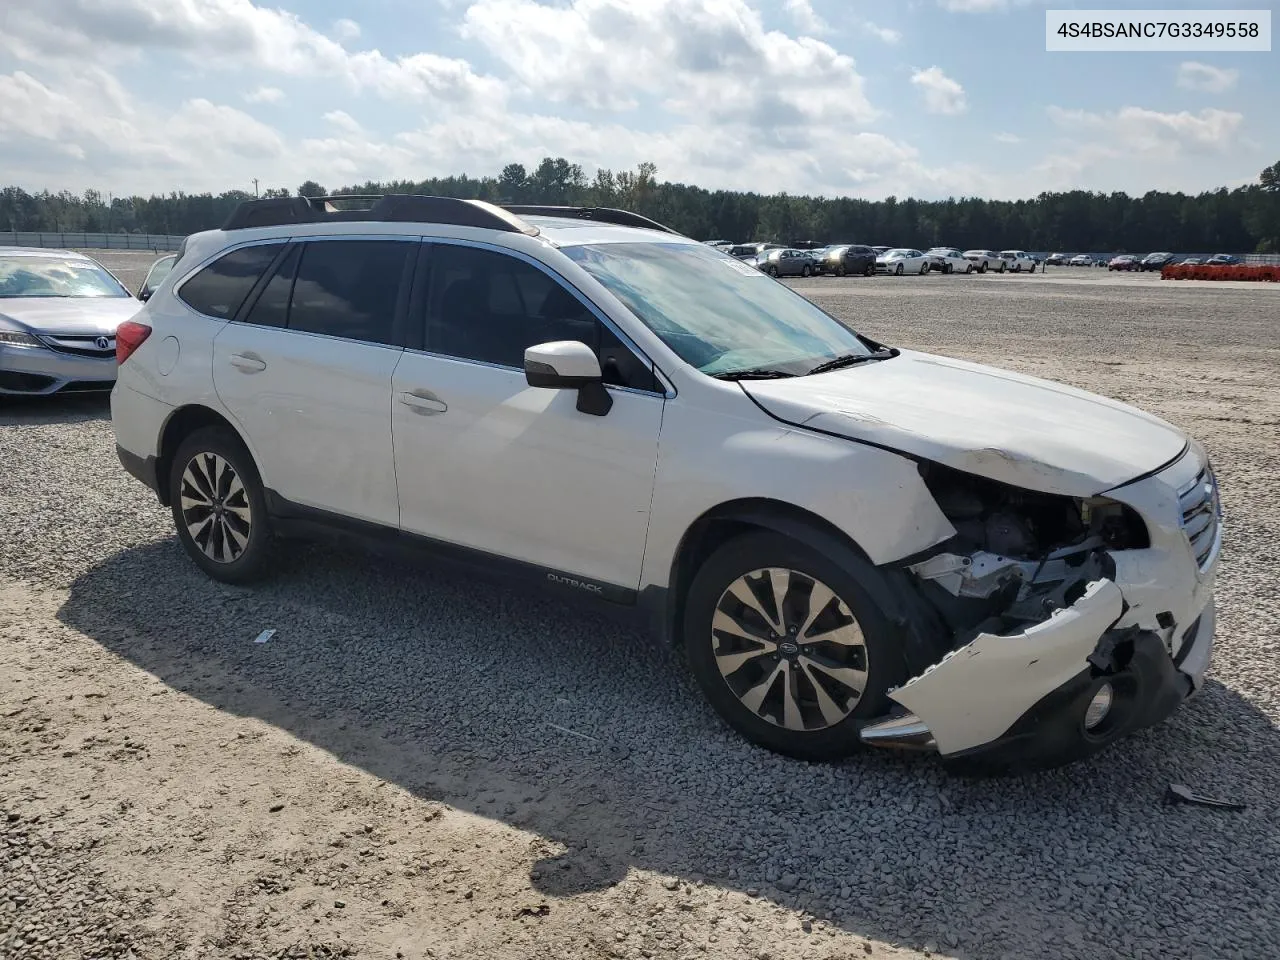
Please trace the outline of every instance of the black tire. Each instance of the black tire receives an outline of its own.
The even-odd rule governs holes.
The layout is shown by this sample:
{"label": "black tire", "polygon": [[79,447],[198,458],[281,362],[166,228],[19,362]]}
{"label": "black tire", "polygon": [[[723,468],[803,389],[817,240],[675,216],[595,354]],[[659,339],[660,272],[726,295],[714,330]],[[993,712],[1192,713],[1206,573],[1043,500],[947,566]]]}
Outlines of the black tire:
{"label": "black tire", "polygon": [[1006,264],[1002,261],[999,268],[998,272],[1002,274],[1006,272]]}
{"label": "black tire", "polygon": [[874,277],[876,273],[874,262],[866,266],[864,273],[866,277]]}
{"label": "black tire", "polygon": [[808,278],[811,274],[811,270],[808,264],[802,265],[801,276],[804,278]]}
{"label": "black tire", "polygon": [[954,271],[954,266],[950,263],[946,263],[943,267],[942,272],[946,275],[951,275]]}
{"label": "black tire", "polygon": [[766,270],[766,271],[770,277],[777,278],[778,274],[778,268],[774,265],[769,265]]}
{"label": "black tire", "polygon": [[[270,560],[272,536],[262,483],[252,457],[237,435],[222,427],[209,427],[195,431],[183,440],[174,455],[168,479],[172,512],[179,541],[193,561],[210,577],[227,583],[246,583],[262,577]],[[187,524],[194,518],[196,523],[203,510],[201,504],[184,508],[184,476],[197,457],[206,473],[219,458],[231,469],[231,480],[217,482],[233,490],[237,479],[244,495],[217,490],[218,514],[226,518],[222,526],[246,537],[242,547],[235,538],[212,530],[217,525],[217,517],[210,519],[208,537],[202,546]],[[232,558],[219,560],[209,552]],[[207,493],[195,490],[197,496],[204,497]]]}
{"label": "black tire", "polygon": [[1029,268],[1029,273],[1033,275],[1036,273],[1037,266],[1038,265],[1034,264]]}
{"label": "black tire", "polygon": [[966,275],[972,274],[974,270],[974,265],[970,262],[966,267],[965,272]]}
{"label": "black tire", "polygon": [[846,276],[846,269],[842,262],[835,269],[836,276],[837,276],[842,278]]}
{"label": "black tire", "polygon": [[1021,273],[1021,268],[1020,263],[1014,265],[1013,270],[1014,273]]}
{"label": "black tire", "polygon": [[[891,707],[887,690],[906,681],[906,670],[893,626],[854,572],[800,542],[767,530],[742,535],[723,545],[706,560],[693,579],[686,599],[683,629],[686,655],[692,672],[711,705],[730,726],[751,741],[779,753],[807,760],[834,760],[850,755],[862,745],[857,730],[870,718],[882,715]],[[782,690],[776,678],[769,683],[762,707],[774,716],[774,721],[744,704],[717,663],[717,646],[724,642],[713,633],[712,623],[731,586],[747,574],[770,567],[794,571],[782,606],[793,611],[793,620],[805,618],[797,608],[805,596],[805,581],[825,584],[839,602],[825,606],[821,622],[842,621],[841,603],[855,619],[862,632],[861,664],[866,679],[857,701],[834,701],[846,715],[838,722],[812,729],[790,729],[780,724]],[[776,662],[770,654],[743,664],[731,675],[739,684],[749,684],[780,669],[782,654]],[[817,720],[822,716],[811,680],[799,681],[806,718]],[[819,644],[800,648],[821,651],[818,656],[825,660],[832,645]],[[834,699],[842,696],[838,680],[828,693]],[[814,676],[813,666],[796,670],[797,676]],[[769,608],[776,610],[771,593],[765,590]],[[874,569],[868,565],[862,576],[875,576]]]}
{"label": "black tire", "polygon": [[896,268],[895,275],[901,277],[904,272],[904,268],[902,263],[898,263]]}
{"label": "black tire", "polygon": [[986,261],[982,261],[984,262],[978,267],[978,272],[981,274],[985,274],[988,269],[988,265]]}

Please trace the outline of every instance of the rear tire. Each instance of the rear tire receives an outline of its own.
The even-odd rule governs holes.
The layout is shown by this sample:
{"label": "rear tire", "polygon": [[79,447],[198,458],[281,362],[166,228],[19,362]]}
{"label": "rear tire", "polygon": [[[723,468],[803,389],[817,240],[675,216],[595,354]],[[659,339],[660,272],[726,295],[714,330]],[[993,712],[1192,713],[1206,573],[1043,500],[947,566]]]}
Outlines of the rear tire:
{"label": "rear tire", "polygon": [[[738,536],[718,549],[697,572],[687,594],[683,627],[686,655],[693,674],[713,708],[733,728],[749,740],[774,751],[806,760],[835,760],[855,752],[861,744],[857,730],[866,719],[884,714],[890,706],[886,691],[906,680],[906,671],[891,624],[856,574],[803,543],[765,530]],[[816,601],[822,608],[811,618],[810,605]]]}
{"label": "rear tire", "polygon": [[846,276],[846,270],[843,264],[839,264],[836,268],[835,272],[837,276],[842,278]]}
{"label": "rear tire", "polygon": [[776,279],[778,275],[778,270],[776,266],[770,265],[766,270],[767,274],[772,277]]}
{"label": "rear tire", "polygon": [[178,537],[191,559],[210,577],[227,583],[245,583],[262,577],[270,559],[272,536],[262,483],[251,455],[237,436],[224,427],[208,427],[193,432],[181,442],[173,458],[168,481],[172,512]]}
{"label": "rear tire", "polygon": [[927,275],[930,271],[930,267],[927,261],[922,263],[919,273],[922,276]]}

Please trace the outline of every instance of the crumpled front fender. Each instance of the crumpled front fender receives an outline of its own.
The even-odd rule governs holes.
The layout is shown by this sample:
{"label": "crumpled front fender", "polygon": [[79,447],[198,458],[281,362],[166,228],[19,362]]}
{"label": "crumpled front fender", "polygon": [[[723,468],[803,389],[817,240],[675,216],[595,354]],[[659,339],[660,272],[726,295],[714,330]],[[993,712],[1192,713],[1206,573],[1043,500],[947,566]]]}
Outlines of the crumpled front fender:
{"label": "crumpled front fender", "polygon": [[1008,636],[983,633],[889,695],[921,720],[930,732],[940,755],[954,754],[989,742],[1003,735],[1031,706],[1084,670],[1100,638],[1123,614],[1124,602],[1120,588],[1107,579],[1091,582],[1082,597],[1068,608],[1057,610],[1046,620]]}

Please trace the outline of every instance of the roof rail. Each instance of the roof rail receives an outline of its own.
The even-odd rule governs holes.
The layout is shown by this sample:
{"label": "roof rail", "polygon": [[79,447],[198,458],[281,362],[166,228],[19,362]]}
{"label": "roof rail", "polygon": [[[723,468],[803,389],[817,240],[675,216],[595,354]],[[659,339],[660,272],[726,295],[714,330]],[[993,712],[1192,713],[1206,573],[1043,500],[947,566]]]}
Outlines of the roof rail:
{"label": "roof rail", "polygon": [[647,228],[680,235],[678,231],[633,212],[610,207],[584,207],[512,204],[503,204],[503,209],[518,215],[562,217],[634,227]]}
{"label": "roof rail", "polygon": [[222,225],[223,230],[295,224],[352,221],[417,222],[476,227],[537,235],[539,230],[503,208],[483,201],[441,197],[391,194],[387,195],[342,195],[310,198],[306,197],[268,198],[241,202]]}

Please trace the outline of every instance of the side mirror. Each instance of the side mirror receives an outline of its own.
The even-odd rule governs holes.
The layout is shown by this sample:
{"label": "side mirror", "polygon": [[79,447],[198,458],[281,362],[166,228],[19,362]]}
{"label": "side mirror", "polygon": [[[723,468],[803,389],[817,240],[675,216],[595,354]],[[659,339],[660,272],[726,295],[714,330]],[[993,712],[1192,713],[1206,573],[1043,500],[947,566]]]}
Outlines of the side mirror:
{"label": "side mirror", "polygon": [[140,301],[145,302],[150,299],[154,291],[148,288],[143,288],[138,293],[136,298]]}
{"label": "side mirror", "polygon": [[579,341],[551,341],[526,348],[524,366],[527,383],[533,387],[556,389],[578,389],[577,408],[581,413],[604,417],[610,410],[614,400],[604,386],[602,371],[597,357],[590,347]]}

